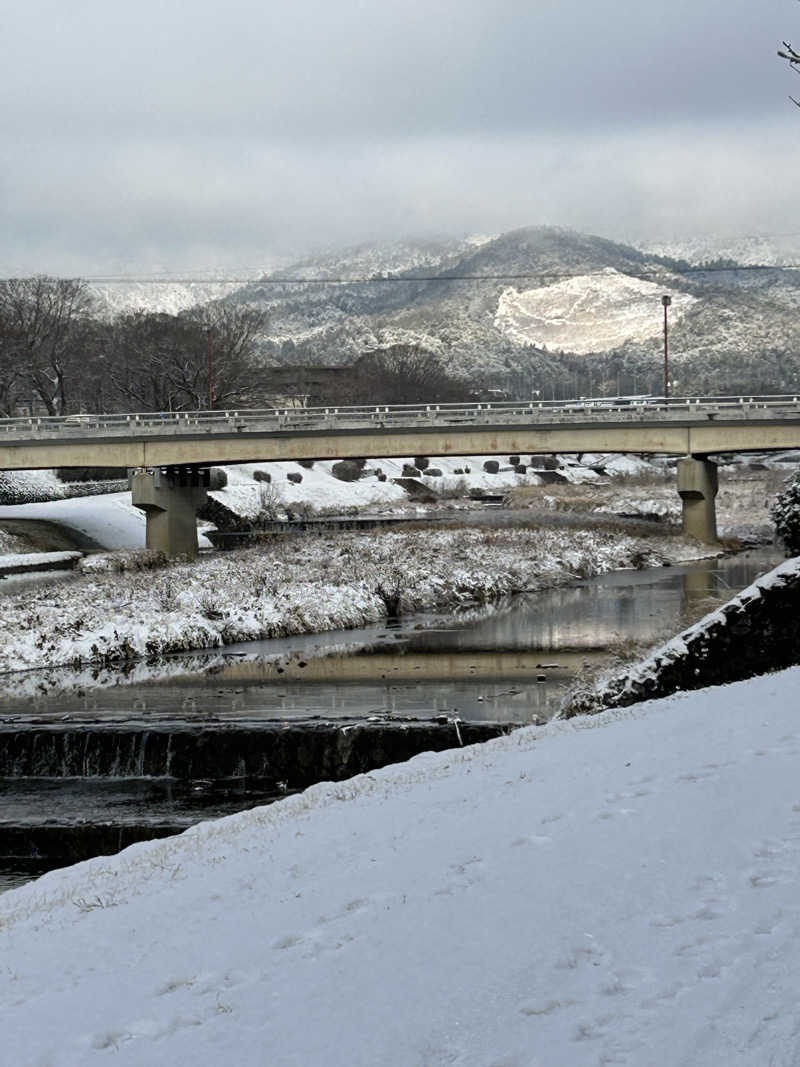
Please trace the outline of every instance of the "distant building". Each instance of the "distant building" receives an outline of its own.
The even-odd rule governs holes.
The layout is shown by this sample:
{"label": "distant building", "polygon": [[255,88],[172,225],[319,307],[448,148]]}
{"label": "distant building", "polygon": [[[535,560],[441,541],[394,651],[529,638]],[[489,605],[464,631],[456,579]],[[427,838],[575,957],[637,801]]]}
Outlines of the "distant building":
{"label": "distant building", "polygon": [[278,408],[297,408],[315,404],[320,397],[334,392],[342,387],[352,375],[352,367],[344,366],[282,365],[265,368],[265,389],[267,402]]}

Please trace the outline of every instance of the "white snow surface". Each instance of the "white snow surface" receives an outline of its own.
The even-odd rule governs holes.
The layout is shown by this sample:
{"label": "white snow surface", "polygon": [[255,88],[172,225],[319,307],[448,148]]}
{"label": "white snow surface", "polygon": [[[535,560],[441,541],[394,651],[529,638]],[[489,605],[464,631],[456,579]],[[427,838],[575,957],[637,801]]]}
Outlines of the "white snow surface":
{"label": "white snow surface", "polygon": [[544,727],[531,727],[482,746],[426,755],[339,784],[322,783],[293,798],[53,873],[0,897],[0,1021],[4,1062],[51,1067],[114,1065],[349,1067],[574,1067],[611,1063],[645,1067],[791,1067],[800,1057],[798,985],[800,966],[800,788],[798,784],[800,668],[774,675]]}
{"label": "white snow surface", "polygon": [[[387,511],[409,503],[408,495],[391,480],[401,477],[404,462],[413,464],[413,457],[375,460],[368,461],[367,471],[383,470],[388,479],[383,483],[373,476],[345,483],[332,476],[331,469],[336,461],[317,461],[310,470],[293,461],[260,462],[223,467],[229,479],[226,488],[210,494],[244,517],[255,516],[263,506],[264,483],[254,481],[253,473],[258,470],[269,472],[271,479],[269,492],[280,508],[284,505],[308,504],[319,511],[343,511],[354,508]],[[36,503],[0,506],[0,519],[36,519],[56,522],[84,533],[106,549],[135,549],[145,546],[145,513],[132,505],[129,491],[93,496],[52,500]],[[420,480],[438,492],[477,488],[501,492],[520,485],[537,485],[540,481],[534,473],[519,474],[502,461],[508,457],[470,456],[466,457],[430,457],[430,468],[442,470],[442,477],[423,476]],[[63,490],[67,488],[56,480],[53,472],[13,472],[41,476],[41,485]],[[570,480],[580,481],[596,478],[594,472],[577,468],[569,473]],[[494,475],[482,471],[485,459],[500,459],[502,469]],[[287,473],[299,473],[303,480],[299,485],[287,480]],[[209,541],[201,533],[199,540],[201,547],[209,547]],[[470,467],[470,475],[458,475],[454,471]],[[30,485],[35,490],[39,482],[35,479]],[[0,537],[9,537],[0,530]]]}
{"label": "white snow surface", "polygon": [[576,277],[547,286],[521,291],[510,286],[501,293],[495,318],[495,326],[516,344],[531,344],[583,354],[608,350],[629,340],[644,341],[658,334],[664,328],[660,299],[663,294],[671,294],[670,322],[676,323],[697,299],[675,289],[632,277],[608,268],[601,273]]}
{"label": "white snow surface", "polygon": [[[253,481],[253,473],[259,470],[269,473],[271,480],[267,495],[274,495],[277,505],[307,503],[321,511],[343,510],[355,507],[384,511],[408,503],[408,495],[402,487],[394,484],[393,479],[402,477],[404,463],[414,465],[414,457],[370,459],[365,469],[368,476],[353,482],[340,481],[330,473],[337,460],[316,461],[310,470],[293,461],[277,461],[227,466],[228,484],[224,489],[209,494],[245,518],[257,514],[262,504],[265,483]],[[418,479],[438,493],[477,488],[498,492],[521,485],[538,485],[540,479],[533,473],[518,473],[507,463],[508,457],[496,456],[436,457],[429,457],[429,469],[441,471],[441,476],[430,476],[423,471]],[[495,474],[485,473],[482,463],[489,459],[499,460],[502,468]],[[570,476],[575,480],[596,478],[594,472],[578,468]],[[301,474],[302,482],[298,484],[288,481],[288,473]],[[368,474],[379,470],[387,476],[383,483]],[[469,473],[456,474],[467,469]]]}
{"label": "white snow surface", "polygon": [[[56,523],[84,534],[106,549],[115,550],[144,548],[145,544],[146,522],[145,513],[132,505],[130,492],[114,493],[0,507],[0,523],[4,519],[24,519],[41,520]],[[209,547],[210,543],[201,532],[197,538],[201,547]]]}
{"label": "white snow surface", "polygon": [[741,236],[725,236],[695,233],[690,235],[673,235],[643,239],[639,237],[626,239],[643,251],[687,261],[695,266],[719,259],[732,260],[744,265],[777,265],[797,262],[800,251],[800,237],[797,233]]}

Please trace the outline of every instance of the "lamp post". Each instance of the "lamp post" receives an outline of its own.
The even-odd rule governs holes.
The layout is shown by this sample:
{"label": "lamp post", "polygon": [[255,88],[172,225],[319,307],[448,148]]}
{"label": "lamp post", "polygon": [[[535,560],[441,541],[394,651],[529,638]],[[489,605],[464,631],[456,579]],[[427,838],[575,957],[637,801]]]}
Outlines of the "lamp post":
{"label": "lamp post", "polygon": [[664,335],[664,397],[666,400],[669,396],[668,359],[668,321],[667,310],[672,302],[671,296],[664,294],[661,299],[664,313],[664,325],[663,329]]}

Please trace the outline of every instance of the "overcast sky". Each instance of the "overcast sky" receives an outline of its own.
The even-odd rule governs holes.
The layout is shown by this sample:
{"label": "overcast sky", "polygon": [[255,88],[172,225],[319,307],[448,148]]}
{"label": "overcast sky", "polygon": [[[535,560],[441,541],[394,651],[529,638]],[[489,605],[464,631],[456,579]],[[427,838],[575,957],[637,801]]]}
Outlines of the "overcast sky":
{"label": "overcast sky", "polygon": [[800,6],[784,0],[471,0],[75,0],[4,2],[0,48],[0,273],[81,273],[250,267],[301,254],[312,247],[427,234],[494,233],[521,226],[550,222],[615,237],[701,233],[741,234],[799,231],[796,191],[800,160],[800,112],[787,98],[800,93],[800,82],[775,55],[783,37],[800,44]]}

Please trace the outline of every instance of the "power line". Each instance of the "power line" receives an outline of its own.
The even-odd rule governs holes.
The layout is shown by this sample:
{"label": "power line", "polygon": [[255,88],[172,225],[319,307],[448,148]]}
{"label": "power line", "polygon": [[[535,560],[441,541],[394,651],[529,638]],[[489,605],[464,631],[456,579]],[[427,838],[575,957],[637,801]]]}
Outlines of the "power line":
{"label": "power line", "polygon": [[[575,278],[604,276],[611,268],[580,271],[552,271],[509,273],[422,275],[416,276],[390,274],[365,277],[354,277],[337,276],[321,278],[307,277],[270,277],[259,278],[217,277],[213,278],[109,275],[87,276],[80,279],[89,284],[212,285],[265,286],[316,285],[367,285],[427,283],[543,280],[567,280]],[[706,274],[784,271],[800,270],[800,263],[762,264],[726,266],[716,265],[698,265],[675,269],[665,267],[614,272],[632,277],[664,278],[669,275]]]}

